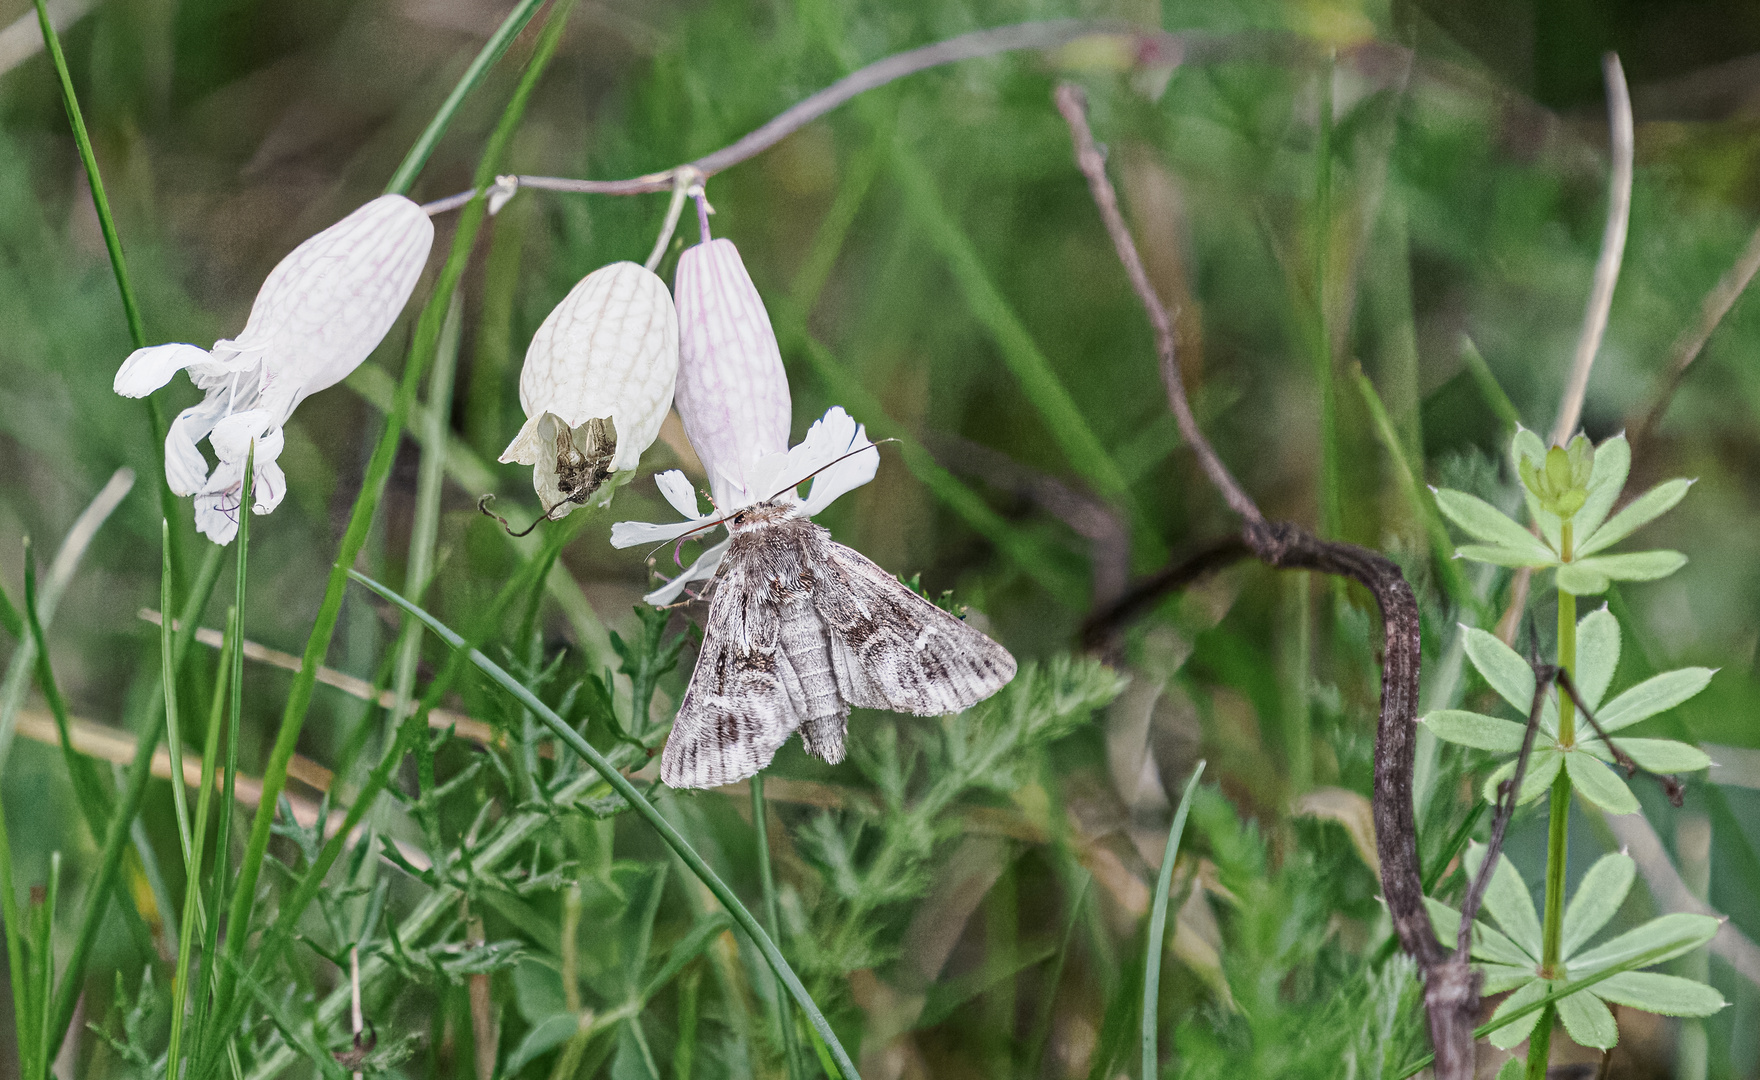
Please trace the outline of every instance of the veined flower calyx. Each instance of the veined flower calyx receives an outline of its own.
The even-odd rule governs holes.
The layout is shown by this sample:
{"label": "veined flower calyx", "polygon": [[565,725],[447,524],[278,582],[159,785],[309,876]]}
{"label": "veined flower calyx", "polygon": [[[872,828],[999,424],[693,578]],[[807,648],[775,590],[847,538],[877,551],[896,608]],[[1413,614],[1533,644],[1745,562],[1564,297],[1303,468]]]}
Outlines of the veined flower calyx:
{"label": "veined flower calyx", "polygon": [[[283,447],[283,426],[303,398],[339,382],[363,362],[389,331],[406,304],[427,259],[433,236],[432,222],[417,204],[397,194],[375,199],[299,245],[273,269],[261,287],[243,332],[235,339],[217,341],[209,351],[181,342],[135,350],[114,377],[114,391],[126,397],[143,397],[163,386],[181,369],[206,395],[203,401],[179,414],[170,426],[165,445],[167,481],[176,495],[195,496],[196,527],[216,543],[226,544],[236,535],[246,460],[255,442],[253,511],[270,513],[285,495],[287,482],[276,460]],[[211,471],[197,444],[206,437],[220,461]]]}
{"label": "veined flower calyx", "polygon": [[678,321],[671,296],[658,276],[630,261],[605,266],[582,279],[544,321],[529,346],[520,381],[521,402],[528,419],[499,461],[534,466],[533,483],[548,518],[561,517],[591,500],[608,501],[617,479],[633,475],[642,453],[654,442],[671,403],[679,365]]}

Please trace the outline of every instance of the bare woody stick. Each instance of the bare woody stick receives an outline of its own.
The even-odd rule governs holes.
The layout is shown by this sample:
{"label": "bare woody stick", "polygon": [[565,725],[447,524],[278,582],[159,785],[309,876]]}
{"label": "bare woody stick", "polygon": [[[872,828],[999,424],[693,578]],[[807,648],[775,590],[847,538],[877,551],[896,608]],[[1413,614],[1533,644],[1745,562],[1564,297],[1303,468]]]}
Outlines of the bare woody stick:
{"label": "bare woody stick", "polygon": [[1085,98],[1078,88],[1064,83],[1055,94],[1057,106],[1071,129],[1077,159],[1120,259],[1155,331],[1160,365],[1171,408],[1186,443],[1192,447],[1211,482],[1246,523],[1241,538],[1256,557],[1272,567],[1310,569],[1347,577],[1366,586],[1376,599],[1385,626],[1381,709],[1377,732],[1373,805],[1384,897],[1397,934],[1426,977],[1425,1004],[1436,1057],[1436,1075],[1443,1080],[1468,1080],[1473,1074],[1473,1025],[1478,1001],[1477,984],[1465,960],[1444,953],[1424,906],[1412,797],[1415,711],[1419,681],[1419,615],[1413,592],[1395,563],[1380,554],[1354,545],[1321,540],[1294,523],[1268,521],[1224,465],[1196,423],[1179,377],[1171,318],[1148,280],[1086,118]]}

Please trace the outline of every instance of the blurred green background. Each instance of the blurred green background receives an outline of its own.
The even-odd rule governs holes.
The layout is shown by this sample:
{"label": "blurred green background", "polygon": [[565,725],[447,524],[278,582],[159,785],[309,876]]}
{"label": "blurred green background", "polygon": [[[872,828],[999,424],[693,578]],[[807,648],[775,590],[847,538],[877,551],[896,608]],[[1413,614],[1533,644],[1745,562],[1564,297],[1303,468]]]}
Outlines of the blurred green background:
{"label": "blurred green background", "polygon": [[[646,3],[582,0],[512,147],[511,171],[605,179],[656,171],[722,146],[863,62],[983,26],[1077,15],[1194,33],[1183,65],[1132,69],[1105,42],[942,67],[866,96],[708,184],[716,233],[734,239],[773,314],[793,385],[796,436],[832,403],[913,445],[822,518],[842,542],[962,603],[1021,658],[1058,657],[1097,601],[1237,527],[1182,447],[1156,375],[1152,337],[1096,216],[1049,95],[1060,77],[1081,82],[1156,288],[1178,312],[1180,358],[1201,422],[1266,512],[1394,555],[1426,604],[1426,705],[1457,621],[1489,627],[1503,610],[1505,577],[1437,559],[1398,469],[1511,504],[1506,406],[1542,433],[1552,426],[1603,229],[1608,139],[1599,55],[1616,49],[1632,86],[1637,154],[1629,243],[1582,422],[1597,441],[1635,424],[1658,392],[1671,347],[1760,221],[1760,6],[1746,2],[1154,3]],[[884,944],[860,962],[806,961],[879,1076],[1087,1076],[1119,1053],[1122,1000],[1167,816],[1165,794],[1204,756],[1222,794],[1195,812],[1195,879],[1163,981],[1169,1069],[1200,1075],[1383,1075],[1327,1040],[1362,1019],[1381,929],[1375,878],[1351,841],[1368,793],[1379,627],[1365,594],[1243,565],[1161,604],[1120,646],[1131,689],[1037,754],[1030,784],[966,801],[1038,832],[971,830],[971,812],[926,823],[920,887],[873,910]],[[153,341],[209,342],[238,332],[264,274],[296,243],[375,195],[507,6],[485,0],[71,0],[63,35]],[[55,668],[76,716],[115,729],[156,668],[159,551],[154,452],[143,411],[109,390],[130,342],[52,72],[19,0],[1,2],[0,97],[0,583],[20,597],[26,535],[40,564],[115,468],[136,469],[136,489],[94,542],[49,633]],[[1634,486],[1681,474],[1702,481],[1646,541],[1690,555],[1684,572],[1620,597],[1632,613],[1619,685],[1683,663],[1720,667],[1711,689],[1672,716],[1720,762],[1676,810],[1645,789],[1646,812],[1666,845],[1711,832],[1676,861],[1746,936],[1760,939],[1760,529],[1760,301],[1738,299],[1635,454]],[[524,191],[489,225],[465,278],[451,457],[428,609],[460,626],[515,569],[519,558],[475,507],[485,476],[510,504],[534,511],[527,475],[493,461],[519,427],[518,363],[536,325],[581,275],[651,248],[667,196],[612,198]],[[408,317],[355,378],[306,402],[287,428],[287,502],[254,525],[247,638],[299,653],[408,340]],[[585,527],[562,558],[583,599],[542,609],[546,648],[588,673],[617,666],[607,629],[632,636],[648,568],[606,544],[611,520],[673,517],[645,476]],[[1760,1076],[1760,994],[1720,960],[1709,975],[1734,1006],[1703,1024],[1704,1059],[1683,1052],[1674,1023],[1626,1013],[1611,1076]],[[51,849],[65,853],[68,896],[95,855],[54,747],[20,737],[8,760],[3,794],[21,883],[43,880]],[[864,790],[871,774],[821,766],[791,747],[778,758],[772,843],[801,927],[790,954],[807,957],[837,874],[788,838],[815,828],[824,792]],[[443,981],[382,992],[379,1033],[424,1035],[407,1075],[473,1075],[466,991]],[[412,193],[420,201],[462,191],[534,37],[531,29],[466,106]],[[421,453],[407,438],[360,569],[384,581],[404,580]],[[353,593],[329,664],[371,681],[397,638],[397,619]],[[248,664],[240,770],[259,775],[291,675]],[[119,1033],[111,970],[134,989],[147,958],[119,925],[102,938],[83,1019]],[[744,798],[684,800],[737,882],[750,886]],[[364,712],[354,697],[321,688],[299,753],[333,766]],[[1436,829],[1463,820],[1475,760],[1449,749],[1434,764]],[[515,966],[495,973],[503,1069],[534,1015]],[[911,981],[968,986],[933,1023],[892,1031]],[[1066,392],[1105,454],[1082,460],[1041,405]],[[149,792],[143,844],[178,868],[167,785]],[[665,865],[639,826],[582,829],[635,866]],[[307,952],[288,974],[296,1003],[336,985],[336,970]],[[133,1075],[125,1057],[88,1032],[79,1075]],[[1511,854],[1534,880],[1545,826],[1521,814]],[[651,1018],[663,1076],[676,1071],[671,1003]],[[1586,819],[1573,841],[1573,876],[1612,841]],[[925,929],[951,934],[932,969],[910,976]],[[676,937],[688,890],[675,880],[659,924]],[[648,1059],[617,1044],[603,1068],[622,1077]],[[705,1049],[693,1068],[738,1074],[735,1055]],[[665,441],[644,458],[645,471],[689,463]],[[155,927],[154,892],[137,867],[134,897]],[[475,688],[454,704],[479,717],[499,709]],[[169,413],[196,399],[181,378],[161,396]],[[1377,1042],[1406,1061],[1411,1024]],[[778,1068],[761,1032],[749,1068]],[[660,696],[675,702],[694,647]],[[1391,422],[1378,431],[1363,376]]]}

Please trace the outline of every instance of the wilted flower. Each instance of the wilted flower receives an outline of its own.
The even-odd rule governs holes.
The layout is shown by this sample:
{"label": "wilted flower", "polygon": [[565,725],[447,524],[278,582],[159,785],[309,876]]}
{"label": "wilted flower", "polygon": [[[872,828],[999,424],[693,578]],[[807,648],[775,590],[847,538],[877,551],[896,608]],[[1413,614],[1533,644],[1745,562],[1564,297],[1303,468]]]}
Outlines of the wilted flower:
{"label": "wilted flower", "polygon": [[[666,500],[690,520],[669,525],[628,522],[614,524],[611,543],[618,548],[662,542],[701,532],[736,509],[773,497],[797,501],[800,515],[812,517],[845,492],[874,478],[878,454],[850,452],[872,445],[863,430],[840,406],[830,409],[791,451],[787,445],[791,406],[787,380],[767,312],[731,241],[717,238],[687,249],[680,258],[675,286],[681,336],[676,404],[687,434],[709,477],[714,506],[704,514],[687,478],[675,469],[655,477]],[[645,598],[655,605],[671,603],[689,583],[713,577],[729,542],[725,539],[705,550],[687,570]],[[812,476],[810,494],[799,500],[792,488]]]}
{"label": "wilted flower", "polygon": [[[254,512],[270,513],[286,493],[285,477],[275,461],[283,448],[283,426],[302,399],[343,379],[373,351],[401,313],[424,266],[433,238],[433,225],[418,205],[400,195],[386,195],[370,202],[298,246],[273,269],[261,287],[243,332],[235,339],[217,341],[210,351],[188,344],[167,344],[134,351],[115,376],[115,393],[142,398],[164,385],[181,369],[207,396],[173,420],[165,444],[167,481],[175,494],[196,496],[196,526],[216,543],[225,544],[236,534],[245,460],[255,442]],[[211,473],[197,443],[206,437],[220,460]]]}
{"label": "wilted flower", "polygon": [[599,269],[581,280],[541,324],[528,349],[520,383],[521,403],[529,419],[499,460],[534,466],[533,483],[548,518],[564,516],[599,493],[600,502],[609,500],[615,473],[627,478],[657,435],[671,403],[679,365],[678,322],[671,296],[660,278],[633,262],[619,262]]}

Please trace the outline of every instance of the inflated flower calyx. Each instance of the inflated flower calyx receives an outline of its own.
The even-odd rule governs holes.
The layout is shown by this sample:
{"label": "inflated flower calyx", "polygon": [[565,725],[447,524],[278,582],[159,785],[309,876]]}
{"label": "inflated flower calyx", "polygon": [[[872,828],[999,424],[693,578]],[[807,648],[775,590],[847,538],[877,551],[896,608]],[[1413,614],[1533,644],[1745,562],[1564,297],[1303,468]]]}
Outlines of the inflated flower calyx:
{"label": "inflated flower calyx", "polygon": [[1569,519],[1579,511],[1587,501],[1589,483],[1593,473],[1594,449],[1587,436],[1580,434],[1571,440],[1567,447],[1552,446],[1539,461],[1526,455],[1521,456],[1518,467],[1524,485],[1539,499],[1541,506],[1561,519]]}
{"label": "inflated flower calyx", "polygon": [[[260,289],[243,332],[235,339],[217,341],[210,351],[188,344],[166,344],[137,350],[126,359],[113,381],[116,394],[142,398],[166,384],[181,369],[206,395],[203,401],[177,415],[165,442],[167,481],[175,494],[195,497],[196,526],[216,543],[227,544],[237,532],[245,463],[254,442],[253,511],[266,515],[284,498],[287,483],[276,460],[284,444],[282,428],[302,399],[342,380],[364,361],[389,331],[409,299],[429,254],[434,229],[425,211],[404,196],[386,194],[300,244],[273,269]],[[221,460],[212,472],[197,445],[205,438]]]}
{"label": "inflated flower calyx", "polygon": [[678,321],[670,294],[660,278],[633,262],[620,262],[598,269],[580,281],[542,323],[529,347],[520,380],[521,402],[528,419],[499,461],[533,466],[533,486],[545,510],[543,520],[560,518],[582,504],[608,502],[614,488],[634,473],[643,452],[652,444],[671,405],[679,363]]}

